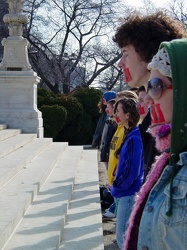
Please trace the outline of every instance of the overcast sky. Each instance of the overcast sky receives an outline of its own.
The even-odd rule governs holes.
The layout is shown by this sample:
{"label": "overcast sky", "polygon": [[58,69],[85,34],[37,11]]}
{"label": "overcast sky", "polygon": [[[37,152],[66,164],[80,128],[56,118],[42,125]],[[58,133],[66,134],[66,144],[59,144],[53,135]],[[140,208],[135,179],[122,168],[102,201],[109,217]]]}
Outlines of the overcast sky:
{"label": "overcast sky", "polygon": [[[134,1],[130,0],[122,0],[123,2],[129,4],[129,5],[133,5],[137,7],[141,7],[143,4],[142,5],[142,0],[132,0]],[[152,0],[152,1],[155,5],[157,7],[163,7],[163,5],[164,5],[170,0]]]}

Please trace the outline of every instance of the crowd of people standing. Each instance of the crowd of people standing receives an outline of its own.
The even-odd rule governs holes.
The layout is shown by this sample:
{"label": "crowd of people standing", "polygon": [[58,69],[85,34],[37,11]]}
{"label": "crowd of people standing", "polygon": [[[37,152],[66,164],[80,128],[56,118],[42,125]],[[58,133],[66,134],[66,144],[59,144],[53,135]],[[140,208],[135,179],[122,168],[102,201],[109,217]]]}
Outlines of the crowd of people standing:
{"label": "crowd of people standing", "polygon": [[119,249],[128,250],[146,249],[153,250],[180,250],[187,249],[187,147],[187,101],[186,97],[187,79],[187,33],[182,24],[161,12],[144,16],[136,14],[130,15],[117,29],[113,39],[123,53],[118,65],[123,73],[125,82],[132,88],[138,88],[137,95],[132,91],[126,91],[126,95],[122,96],[117,94],[105,102],[110,106],[109,116],[113,126],[112,132],[107,128],[102,138],[101,155],[105,147],[106,159],[106,173],[108,177],[108,187],[114,200],[112,213],[116,214],[116,239]]}

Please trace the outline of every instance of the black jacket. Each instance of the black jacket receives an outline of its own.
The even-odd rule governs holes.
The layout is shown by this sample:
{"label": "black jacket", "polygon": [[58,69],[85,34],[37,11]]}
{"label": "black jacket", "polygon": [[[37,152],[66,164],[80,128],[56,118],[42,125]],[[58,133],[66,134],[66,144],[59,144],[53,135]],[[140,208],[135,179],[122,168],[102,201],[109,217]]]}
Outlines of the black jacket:
{"label": "black jacket", "polygon": [[[107,129],[105,138],[104,139],[103,141],[102,139],[102,144],[100,146],[100,161],[103,162],[108,162],[109,158],[110,144],[113,136],[116,131],[117,127],[117,126],[116,122],[111,119],[108,119],[105,123],[106,129]],[[105,130],[105,127],[104,128]],[[104,130],[103,131],[104,133]]]}
{"label": "black jacket", "polygon": [[107,115],[105,111],[104,113],[101,114],[97,123],[97,124],[93,137],[92,144],[92,148],[96,148],[97,146],[99,149],[101,140],[103,130]]}
{"label": "black jacket", "polygon": [[155,156],[159,155],[160,154],[156,148],[155,147],[155,140],[151,135],[150,133],[146,132],[149,127],[151,124],[151,120],[150,111],[149,111],[142,122],[139,126],[142,138],[144,151],[144,181],[150,169],[153,162],[154,162]]}

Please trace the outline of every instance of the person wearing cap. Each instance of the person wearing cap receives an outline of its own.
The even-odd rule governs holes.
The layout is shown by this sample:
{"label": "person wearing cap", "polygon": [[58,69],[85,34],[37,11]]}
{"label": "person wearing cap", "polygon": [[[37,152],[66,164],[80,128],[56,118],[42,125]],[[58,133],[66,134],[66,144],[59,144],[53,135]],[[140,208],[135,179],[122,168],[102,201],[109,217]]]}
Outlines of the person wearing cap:
{"label": "person wearing cap", "polygon": [[[112,186],[113,181],[116,174],[118,163],[119,158],[115,156],[117,155],[114,153],[118,150],[121,144],[124,139],[124,127],[121,123],[120,119],[116,116],[114,115],[117,125],[118,125],[115,133],[111,141],[110,146],[109,159],[107,175],[108,175],[108,182],[109,186]],[[128,90],[124,90],[116,93],[116,101],[120,100],[121,99],[132,99],[136,102],[138,102],[138,97],[136,93],[132,91]]]}
{"label": "person wearing cap", "polygon": [[[147,89],[148,80],[150,76],[150,72],[147,68],[148,63],[149,63],[158,50],[160,43],[164,41],[170,41],[177,38],[181,38],[186,36],[186,31],[183,26],[183,24],[173,19],[167,15],[159,11],[153,14],[145,15],[134,14],[130,14],[129,17],[125,18],[121,25],[117,29],[115,34],[113,40],[118,46],[122,52],[122,56],[118,63],[119,68],[121,68],[124,76],[124,80],[131,88],[143,86]],[[155,140],[146,132],[151,122],[150,112],[148,112],[140,125],[141,134],[144,142],[144,167],[147,173],[148,172],[155,158],[159,153],[155,146]]]}
{"label": "person wearing cap", "polygon": [[152,122],[149,131],[156,141],[156,147],[161,153],[153,165],[146,181],[137,195],[135,204],[129,220],[129,226],[125,234],[125,241],[123,247],[124,250],[148,249],[155,250],[167,249],[170,250],[182,250],[187,249],[187,100],[186,96],[187,90],[187,39],[183,38],[161,43],[159,51],[148,65],[148,68],[151,72],[147,88],[148,98],[152,98],[151,110],[150,108]]}
{"label": "person wearing cap", "polygon": [[106,105],[109,100],[117,98],[116,97],[116,92],[114,91],[108,91],[104,93],[103,98],[103,103]]}
{"label": "person wearing cap", "polygon": [[[118,117],[115,117],[115,114],[114,116],[116,120],[117,126],[117,128],[111,140],[110,146],[109,157],[107,173],[108,179],[108,183],[109,189],[112,185],[113,181],[116,174],[118,163],[119,158],[117,157],[116,156],[115,152],[117,151],[121,144],[124,139],[124,127]],[[123,98],[132,99],[136,102],[138,101],[138,97],[136,93],[132,91],[128,90],[122,90],[124,91],[117,92],[116,95],[116,101]],[[107,209],[103,215],[105,217],[113,218],[117,216],[115,214],[116,212],[115,200],[112,205]]]}
{"label": "person wearing cap", "polygon": [[107,105],[105,110],[106,114],[107,112],[108,118],[105,123],[104,129],[102,135],[100,150],[100,162],[104,162],[106,167],[106,169],[108,169],[108,165],[109,157],[110,146],[111,140],[117,128],[117,124],[114,117],[114,109],[115,99],[112,99],[108,101],[106,105]]}
{"label": "person wearing cap", "polygon": [[[110,116],[109,118],[106,122],[107,128],[107,132],[105,136],[105,142],[103,146],[100,151],[100,160],[101,162],[105,162],[106,170],[106,174],[107,176],[109,158],[110,148],[111,141],[115,133],[117,128],[117,124],[114,115],[114,107],[116,100],[114,99],[112,99],[107,102],[107,104],[106,113]],[[115,203],[113,199],[113,202],[110,207],[106,209],[104,215],[103,213],[103,217],[111,218],[115,218],[116,217],[115,212]],[[109,193],[110,191],[110,187],[107,182],[107,189]]]}
{"label": "person wearing cap", "polygon": [[[105,111],[107,115],[103,130],[101,138],[100,153],[100,160],[101,162],[105,162],[106,170],[108,167],[108,159],[110,144],[110,142],[116,130],[116,126],[115,122],[112,118],[113,114],[108,113],[109,109],[107,107],[108,102],[112,100],[114,100],[114,102],[115,104],[116,92],[112,91],[107,91],[109,92],[105,92],[103,96],[103,102],[106,106]],[[113,112],[111,108],[111,112]],[[108,137],[110,138],[107,138]]]}

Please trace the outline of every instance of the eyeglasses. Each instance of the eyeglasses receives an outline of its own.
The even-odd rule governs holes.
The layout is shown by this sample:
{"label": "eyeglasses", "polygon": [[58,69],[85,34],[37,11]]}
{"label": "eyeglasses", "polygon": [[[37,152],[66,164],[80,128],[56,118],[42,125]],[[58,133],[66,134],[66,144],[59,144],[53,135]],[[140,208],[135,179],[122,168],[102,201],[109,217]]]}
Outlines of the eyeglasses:
{"label": "eyeglasses", "polygon": [[164,89],[172,89],[172,85],[164,85],[161,79],[157,78],[153,78],[149,80],[148,83],[147,93],[150,95],[153,100],[156,100],[160,98]]}

